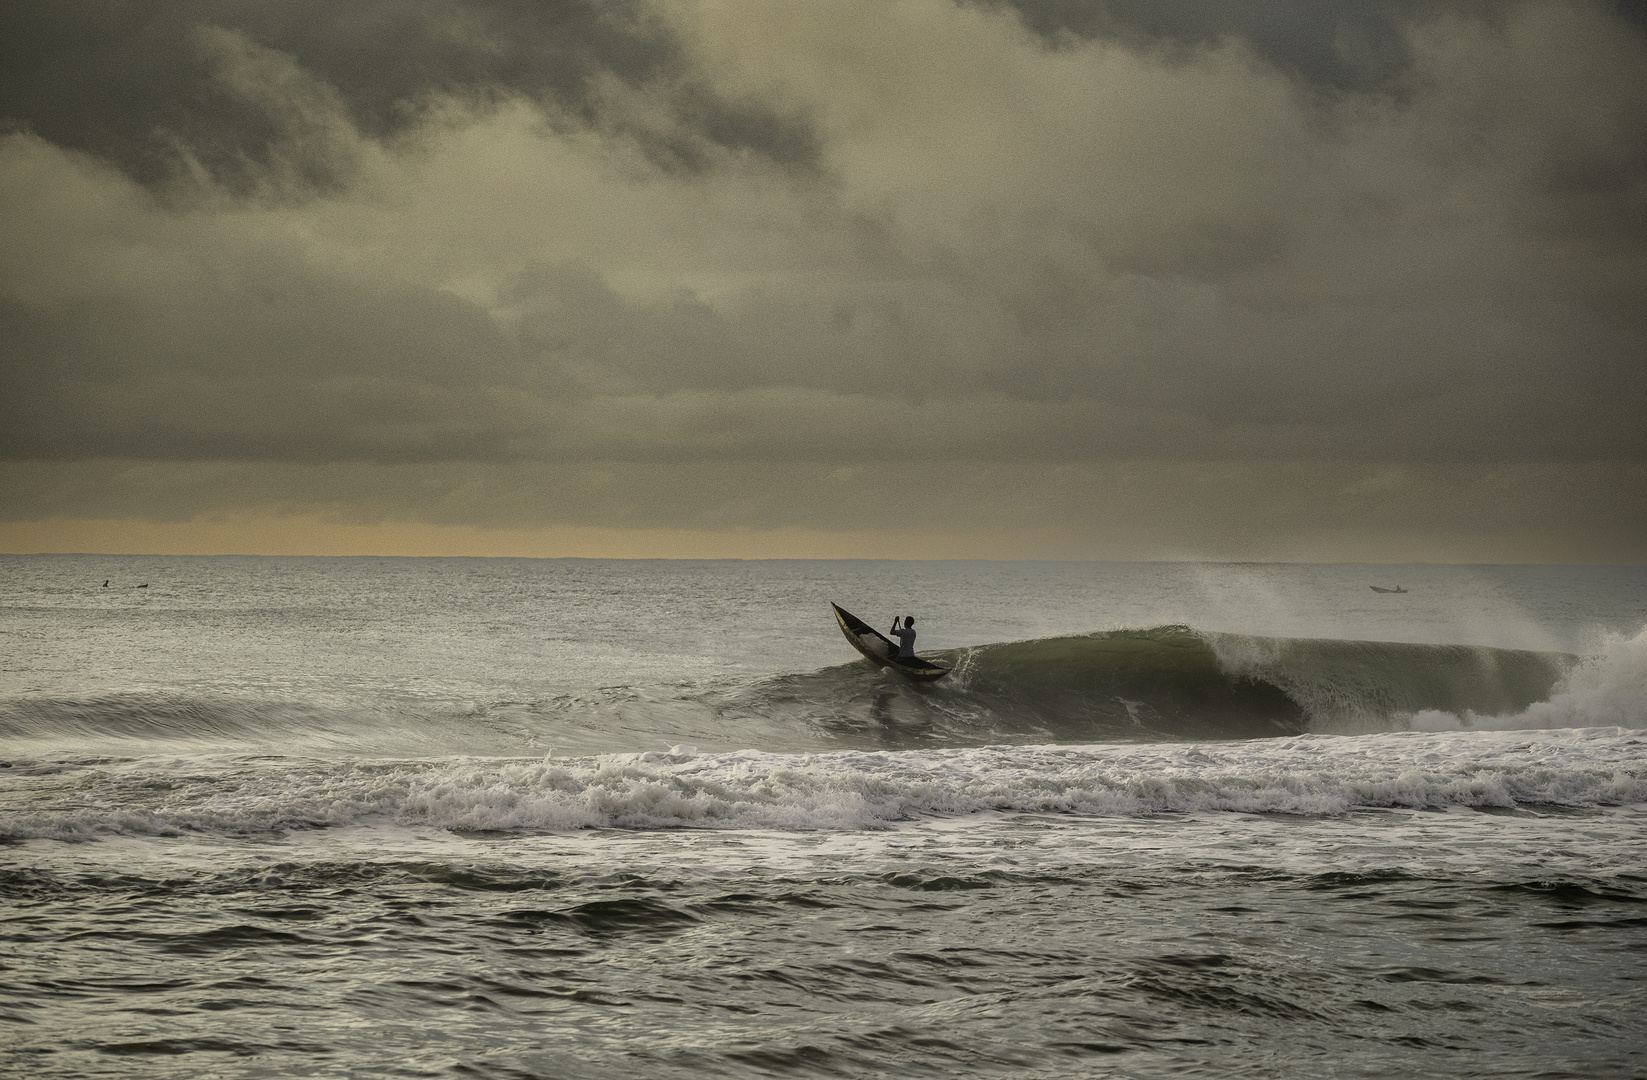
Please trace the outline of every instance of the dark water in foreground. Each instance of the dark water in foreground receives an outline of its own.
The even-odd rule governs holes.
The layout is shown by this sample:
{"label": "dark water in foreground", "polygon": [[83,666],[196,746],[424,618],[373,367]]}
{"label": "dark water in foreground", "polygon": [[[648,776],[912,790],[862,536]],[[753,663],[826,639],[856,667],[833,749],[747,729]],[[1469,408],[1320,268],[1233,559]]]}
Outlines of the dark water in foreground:
{"label": "dark water in foreground", "polygon": [[[1413,600],[1370,595],[1367,568],[943,564],[601,564],[426,560],[100,560],[0,559],[0,936],[0,1067],[18,1076],[1089,1076],[1630,1077],[1647,1073],[1647,637],[1647,573],[1635,570],[1401,568]],[[930,692],[852,662],[823,601],[865,605],[913,581],[922,592],[923,645],[958,669]],[[151,588],[103,593],[105,576]]]}
{"label": "dark water in foreground", "polygon": [[[260,870],[150,877],[140,873],[7,882],[19,905],[7,930],[14,1036],[7,1054],[18,1075],[343,1073],[586,1076],[685,1075],[1228,1075],[1583,1076],[1640,1074],[1644,906],[1641,883],[1485,882],[1443,874],[1287,872],[1257,866],[1106,866],[980,871],[922,857],[923,840],[888,840],[871,860],[818,843],[812,872],[751,866],[728,878],[652,864],[677,858],[721,864],[750,859],[749,844],[694,834],[671,844],[685,851],[623,852],[630,838],[586,837],[622,869],[565,871],[551,855],[560,844],[473,841],[444,859],[267,863]],[[1020,819],[987,829],[990,845],[1036,844],[1046,823]],[[1103,822],[1051,824],[1102,844]],[[1362,830],[1413,828],[1365,815]]]}

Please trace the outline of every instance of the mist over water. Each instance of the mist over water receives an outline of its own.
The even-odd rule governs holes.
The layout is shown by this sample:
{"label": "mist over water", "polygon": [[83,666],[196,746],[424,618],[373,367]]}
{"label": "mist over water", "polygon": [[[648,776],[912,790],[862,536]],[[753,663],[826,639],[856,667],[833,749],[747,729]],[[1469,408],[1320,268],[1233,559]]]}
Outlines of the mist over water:
{"label": "mist over water", "polygon": [[[1647,901],[1647,572],[1640,568],[652,561],[0,557],[0,891],[14,960],[0,986],[1,1061],[31,1075],[886,1075],[1359,1075],[1632,1076],[1643,1070],[1641,908]],[[920,653],[954,668],[944,681],[920,686],[860,661],[833,625],[832,600],[879,626],[914,613]]]}

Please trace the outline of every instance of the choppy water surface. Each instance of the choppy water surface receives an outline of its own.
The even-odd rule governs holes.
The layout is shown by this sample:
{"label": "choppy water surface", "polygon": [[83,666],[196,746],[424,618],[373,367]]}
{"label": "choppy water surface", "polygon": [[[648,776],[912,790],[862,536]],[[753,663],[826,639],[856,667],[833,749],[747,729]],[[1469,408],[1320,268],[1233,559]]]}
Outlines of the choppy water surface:
{"label": "choppy water surface", "polygon": [[[1647,1069],[1640,1019],[1647,997],[1647,573],[1640,569],[1050,564],[699,563],[467,560],[148,559],[87,557],[0,558],[0,935],[0,1063],[18,1075],[265,1076],[1641,1076]],[[923,652],[956,667],[943,684],[918,688],[856,660],[827,614],[832,599],[877,623],[913,611]]]}

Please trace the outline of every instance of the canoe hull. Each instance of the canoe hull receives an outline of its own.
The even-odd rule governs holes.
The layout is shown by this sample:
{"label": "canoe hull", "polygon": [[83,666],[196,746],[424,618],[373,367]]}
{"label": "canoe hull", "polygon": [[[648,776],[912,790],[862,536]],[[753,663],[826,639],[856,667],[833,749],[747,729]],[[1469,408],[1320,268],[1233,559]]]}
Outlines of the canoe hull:
{"label": "canoe hull", "polygon": [[849,612],[832,603],[831,607],[844,636],[863,657],[880,668],[888,668],[916,681],[933,681],[947,674],[949,669],[917,657],[898,657],[898,646]]}

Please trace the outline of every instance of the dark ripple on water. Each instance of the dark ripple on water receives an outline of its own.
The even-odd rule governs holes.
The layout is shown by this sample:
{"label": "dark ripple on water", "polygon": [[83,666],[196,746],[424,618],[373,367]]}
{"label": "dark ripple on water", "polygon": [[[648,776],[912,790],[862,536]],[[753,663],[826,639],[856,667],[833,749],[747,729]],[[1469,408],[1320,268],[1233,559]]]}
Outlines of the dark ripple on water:
{"label": "dark ripple on water", "polygon": [[147,1075],[432,1074],[494,1076],[745,1075],[1091,1075],[1093,1070],[1234,1075],[1326,1074],[1347,1060],[1365,1075],[1626,1076],[1643,1064],[1638,1029],[1646,891],[1641,880],[1477,883],[1388,873],[1291,876],[1254,870],[955,875],[937,868],[807,880],[751,872],[736,886],[650,875],[569,876],[433,862],[340,862],[165,879],[11,871],[0,878],[9,909],[1,1015],[11,1030],[3,1058],[20,1072],[46,1077],[108,1072],[116,1059]]}

